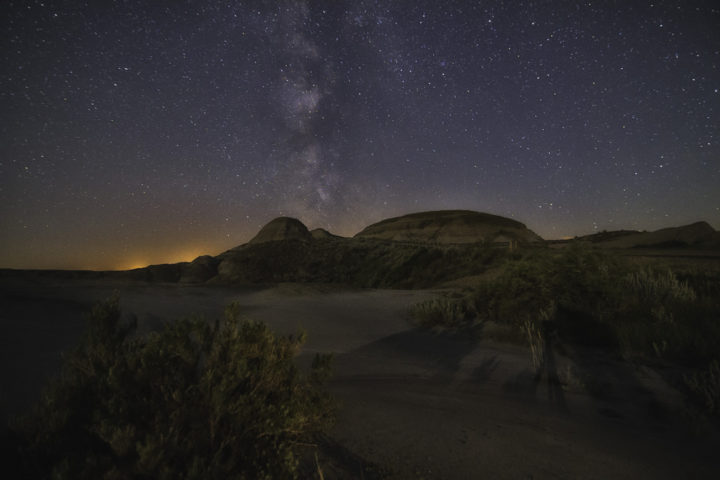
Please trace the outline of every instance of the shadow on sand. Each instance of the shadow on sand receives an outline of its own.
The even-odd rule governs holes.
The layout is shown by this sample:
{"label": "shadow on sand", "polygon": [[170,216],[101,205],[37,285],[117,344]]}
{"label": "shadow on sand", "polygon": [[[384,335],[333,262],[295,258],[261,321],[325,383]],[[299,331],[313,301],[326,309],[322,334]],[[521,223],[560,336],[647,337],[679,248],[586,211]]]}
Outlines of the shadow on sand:
{"label": "shadow on sand", "polygon": [[[419,328],[415,328],[384,337],[347,353],[338,355],[337,359],[338,365],[349,364],[357,365],[363,362],[374,363],[402,363],[415,366],[432,371],[433,380],[450,379],[459,370],[462,360],[476,347],[478,340],[477,329],[470,329],[454,332],[434,332]],[[349,367],[349,371],[355,370]]]}
{"label": "shadow on sand", "polygon": [[[605,349],[562,344],[552,322],[546,322],[542,328],[543,352],[540,364],[534,369],[528,368],[505,383],[504,390],[509,393],[539,399],[546,395],[548,402],[562,412],[568,412],[568,405],[565,396],[565,388],[569,382],[574,382],[581,386],[584,391],[594,399],[597,413],[604,417],[613,419],[663,421],[667,416],[654,392],[645,387],[637,375],[637,370],[632,363],[615,358],[613,352]],[[558,351],[566,353],[571,360],[574,367],[573,372],[568,368],[560,374],[556,355]]]}
{"label": "shadow on sand", "polygon": [[535,369],[529,368],[522,371],[504,384],[504,390],[509,393],[533,399],[537,399],[544,389],[549,404],[562,412],[569,412],[559,373],[555,353],[556,335],[551,327],[545,324],[542,332],[543,342],[543,353],[540,363]]}

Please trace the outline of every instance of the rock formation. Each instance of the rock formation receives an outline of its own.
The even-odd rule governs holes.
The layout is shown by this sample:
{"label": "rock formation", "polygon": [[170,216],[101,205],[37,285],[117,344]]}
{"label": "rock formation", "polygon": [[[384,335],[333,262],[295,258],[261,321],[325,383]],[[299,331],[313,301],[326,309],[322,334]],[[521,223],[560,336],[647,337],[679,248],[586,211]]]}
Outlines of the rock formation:
{"label": "rock formation", "polygon": [[317,228],[310,231],[311,236],[315,239],[323,239],[344,238],[337,235],[335,235],[322,228]]}
{"label": "rock formation", "polygon": [[687,246],[706,247],[718,246],[718,233],[707,222],[697,222],[692,224],[678,227],[667,228],[651,232],[640,232],[623,235],[603,241],[595,241],[596,244],[603,247],[614,248],[659,247],[683,247]]}
{"label": "rock formation", "polygon": [[295,240],[312,241],[312,236],[305,225],[297,219],[286,217],[278,217],[271,221],[262,228],[254,238],[250,240],[249,244],[256,244],[274,241],[287,240]]}
{"label": "rock formation", "polygon": [[483,241],[492,243],[497,242],[507,243],[513,241],[525,243],[542,241],[542,238],[530,230],[523,224],[514,220],[499,216],[471,211],[461,210],[447,210],[416,213],[384,220],[367,227],[354,237],[407,242],[453,244],[471,243]]}

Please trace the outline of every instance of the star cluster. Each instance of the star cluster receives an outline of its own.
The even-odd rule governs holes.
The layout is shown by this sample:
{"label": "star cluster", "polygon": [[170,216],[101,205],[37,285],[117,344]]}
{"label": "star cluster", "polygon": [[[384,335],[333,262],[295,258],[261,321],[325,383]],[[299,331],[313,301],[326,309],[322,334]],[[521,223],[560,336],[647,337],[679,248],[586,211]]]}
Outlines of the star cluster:
{"label": "star cluster", "polygon": [[720,8],[712,1],[555,2],[551,1],[327,1],[208,2],[174,1],[76,2],[47,0],[3,2],[0,98],[0,268],[127,268],[153,263],[189,260],[200,254],[216,254],[248,240],[266,222],[279,215],[295,216],[307,224],[347,236],[382,218],[423,210],[465,208],[514,217],[547,239],[583,234],[599,229],[653,229],[704,220],[720,228]]}

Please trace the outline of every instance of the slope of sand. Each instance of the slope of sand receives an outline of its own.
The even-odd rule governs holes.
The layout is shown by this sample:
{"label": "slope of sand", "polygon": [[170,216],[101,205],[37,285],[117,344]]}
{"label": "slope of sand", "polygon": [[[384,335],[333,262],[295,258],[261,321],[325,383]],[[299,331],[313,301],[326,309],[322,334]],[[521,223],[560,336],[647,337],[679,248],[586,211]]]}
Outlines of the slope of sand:
{"label": "slope of sand", "polygon": [[[329,388],[342,404],[331,436],[349,453],[381,467],[396,478],[711,478],[720,466],[717,456],[717,435],[694,436],[668,412],[681,406],[681,398],[653,371],[624,364],[595,351],[575,352],[574,361],[555,353],[549,360],[552,370],[565,382],[564,386],[535,380],[526,349],[456,334],[436,334],[411,328],[403,316],[408,305],[432,297],[434,292],[386,291],[340,291],[294,286],[263,290],[136,284],[43,281],[23,284],[4,279],[0,287],[4,308],[0,314],[0,387],[3,418],[21,411],[39,394],[42,382],[59,368],[59,352],[73,344],[83,329],[82,313],[93,303],[119,290],[123,309],[137,313],[141,330],[146,331],[168,320],[193,313],[213,317],[230,301],[239,301],[246,316],[265,321],[285,334],[304,327],[309,338],[298,361],[306,365],[314,352],[336,352],[335,373]],[[324,464],[325,478],[334,478],[334,464]]]}

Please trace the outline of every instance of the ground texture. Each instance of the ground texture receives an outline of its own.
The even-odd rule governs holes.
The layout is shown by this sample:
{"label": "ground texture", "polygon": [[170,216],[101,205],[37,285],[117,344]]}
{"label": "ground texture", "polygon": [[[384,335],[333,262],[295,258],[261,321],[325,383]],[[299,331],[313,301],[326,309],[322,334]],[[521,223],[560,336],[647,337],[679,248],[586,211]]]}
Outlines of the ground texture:
{"label": "ground texture", "polygon": [[412,327],[404,317],[408,306],[435,296],[433,291],[355,290],[287,285],[266,289],[247,289],[118,282],[5,278],[0,285],[0,411],[3,421],[26,410],[40,394],[44,382],[59,370],[61,351],[72,346],[84,328],[83,316],[94,303],[119,291],[123,311],[137,315],[141,332],[151,330],[166,321],[196,313],[212,319],[231,301],[239,301],[246,316],[264,321],[284,334],[304,328],[309,338],[297,361],[306,365],[314,352],[335,352],[334,375],[328,387],[339,401],[338,420],[328,439],[328,447],[319,460],[326,478],[628,478],[713,478],[720,468],[718,436],[712,432],[695,432],[681,414],[683,397],[663,381],[662,371],[632,365],[593,350],[550,349],[546,354],[546,369],[537,377],[527,348],[484,340],[482,331],[451,333],[426,332]]}

